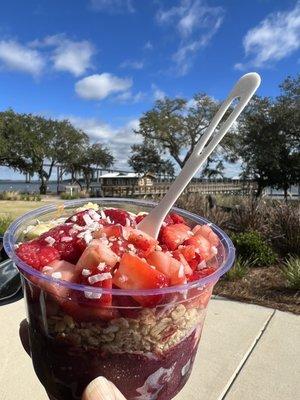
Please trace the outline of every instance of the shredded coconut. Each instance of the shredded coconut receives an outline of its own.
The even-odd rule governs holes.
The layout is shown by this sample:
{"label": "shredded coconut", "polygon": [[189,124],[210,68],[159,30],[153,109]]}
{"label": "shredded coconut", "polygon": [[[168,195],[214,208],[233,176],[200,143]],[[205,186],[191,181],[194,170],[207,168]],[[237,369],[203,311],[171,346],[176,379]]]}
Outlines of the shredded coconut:
{"label": "shredded coconut", "polygon": [[100,214],[102,219],[106,219],[106,215],[104,211],[102,210],[100,210]]}
{"label": "shredded coconut", "polygon": [[84,291],[84,294],[86,298],[91,299],[100,299],[102,295],[101,293],[96,293],[89,291]]}
{"label": "shredded coconut", "polygon": [[91,218],[88,214],[84,214],[83,217],[83,221],[84,219],[85,224],[89,226],[89,225],[93,224],[93,220]]}
{"label": "shredded coconut", "polygon": [[130,221],[127,217],[126,220],[126,227],[130,227]]}
{"label": "shredded coconut", "polygon": [[88,280],[90,284],[92,284],[109,279],[113,278],[112,277],[111,273],[102,273],[100,274],[93,275],[89,277],[88,276]]}
{"label": "shredded coconut", "polygon": [[92,241],[93,238],[91,233],[89,230],[85,232],[84,239],[87,245],[88,244]]}
{"label": "shredded coconut", "polygon": [[74,222],[78,221],[77,220],[77,216],[75,215],[71,217],[71,221]]}
{"label": "shredded coconut", "polygon": [[69,236],[65,236],[61,238],[61,242],[68,242],[72,241],[72,237]]}
{"label": "shredded coconut", "polygon": [[62,277],[62,276],[61,272],[54,272],[50,275],[54,278],[59,279],[63,278]]}
{"label": "shredded coconut", "polygon": [[217,255],[218,253],[218,249],[214,246],[212,246],[211,249],[212,254]]}
{"label": "shredded coconut", "polygon": [[201,270],[207,267],[206,261],[204,260],[200,262],[197,267],[197,270]]}
{"label": "shredded coconut", "polygon": [[44,240],[51,246],[57,241],[53,238],[54,237],[49,236],[44,239]]}
{"label": "shredded coconut", "polygon": [[91,275],[91,271],[88,269],[83,269],[82,272],[82,276],[87,276]]}
{"label": "shredded coconut", "polygon": [[97,267],[97,268],[99,271],[103,271],[104,270],[106,266],[105,262],[100,262]]}
{"label": "shredded coconut", "polygon": [[183,264],[180,264],[180,266],[178,272],[178,277],[180,278],[184,277],[184,268]]}

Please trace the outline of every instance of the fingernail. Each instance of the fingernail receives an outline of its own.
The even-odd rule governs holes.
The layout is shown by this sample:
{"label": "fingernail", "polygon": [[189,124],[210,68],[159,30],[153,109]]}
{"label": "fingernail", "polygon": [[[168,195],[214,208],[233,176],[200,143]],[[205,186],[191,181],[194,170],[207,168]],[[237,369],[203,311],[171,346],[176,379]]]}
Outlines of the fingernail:
{"label": "fingernail", "polygon": [[112,387],[112,385],[108,380],[103,377],[97,377],[97,378],[90,382],[90,383],[85,390],[82,400],[115,400],[119,398],[120,397],[117,397],[115,392]]}

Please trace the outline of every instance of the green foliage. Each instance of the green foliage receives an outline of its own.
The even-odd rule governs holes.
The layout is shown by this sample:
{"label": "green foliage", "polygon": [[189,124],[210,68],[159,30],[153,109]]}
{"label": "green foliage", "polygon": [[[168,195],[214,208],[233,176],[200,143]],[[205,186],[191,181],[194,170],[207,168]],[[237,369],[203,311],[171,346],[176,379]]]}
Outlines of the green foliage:
{"label": "green foliage", "polygon": [[299,105],[300,83],[300,74],[295,79],[287,78],[281,86],[281,95],[275,99],[254,97],[240,119],[236,145],[236,152],[243,161],[244,176],[254,179],[258,184],[258,195],[260,195],[263,189],[268,186],[284,190],[285,196],[287,197],[289,185],[300,183],[300,109]]}
{"label": "green foliage", "polygon": [[[139,127],[135,132],[143,137],[147,143],[152,143],[158,150],[171,156],[181,169],[182,168],[216,112],[219,105],[216,101],[204,93],[201,93],[194,96],[193,102],[191,107],[185,99],[179,98],[171,99],[166,97],[162,100],[158,100],[153,108],[144,114],[140,119]],[[222,146],[226,148],[232,145],[231,141],[233,140],[231,135],[227,135],[222,142]],[[222,167],[218,162],[220,160],[218,152],[215,152],[213,156],[208,160],[208,164],[215,160],[217,166]]]}
{"label": "green foliage", "polygon": [[295,256],[291,256],[286,260],[282,269],[282,271],[287,283],[287,286],[293,289],[300,290],[300,258]]}
{"label": "green foliage", "polygon": [[238,256],[242,258],[251,262],[253,266],[268,266],[273,264],[276,260],[276,255],[272,249],[258,232],[246,232],[244,233],[236,234],[232,234],[231,238],[236,248]]}
{"label": "green foliage", "polygon": [[4,235],[5,232],[12,221],[12,218],[10,216],[6,215],[2,216],[0,216],[0,235]]}
{"label": "green foliage", "polygon": [[131,155],[128,161],[129,166],[136,172],[146,174],[146,173],[161,174],[165,174],[173,177],[175,173],[173,163],[169,160],[164,160],[158,151],[157,147],[150,143],[144,142],[139,145],[133,145],[131,148]]}
{"label": "green foliage", "polygon": [[224,279],[229,281],[233,281],[238,280],[244,277],[247,273],[252,264],[253,263],[248,260],[246,260],[240,257],[237,257],[233,266],[229,271],[225,274]]}
{"label": "green foliage", "polygon": [[41,201],[41,196],[38,194],[35,193],[31,194],[22,194],[20,195],[20,199],[26,201]]}
{"label": "green foliage", "polygon": [[60,194],[60,198],[64,200],[69,200],[78,199],[80,197],[79,194],[72,194],[63,192],[63,193]]}

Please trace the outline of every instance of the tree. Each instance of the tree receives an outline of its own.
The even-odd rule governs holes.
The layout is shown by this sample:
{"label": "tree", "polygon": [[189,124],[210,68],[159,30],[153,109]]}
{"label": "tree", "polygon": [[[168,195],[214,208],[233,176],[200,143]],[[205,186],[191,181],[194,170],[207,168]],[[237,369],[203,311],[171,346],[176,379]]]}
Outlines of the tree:
{"label": "tree", "polygon": [[73,180],[74,178],[81,187],[81,183],[75,179],[75,173],[82,173],[84,177],[86,185],[86,189],[89,190],[92,177],[93,173],[93,167],[100,167],[107,168],[113,165],[114,159],[109,150],[100,143],[95,143],[91,145],[87,142],[82,147],[76,154],[65,163],[67,171],[71,173]]}
{"label": "tree", "polygon": [[131,155],[128,161],[128,163],[135,172],[145,174],[149,172],[156,174],[161,174],[165,175],[174,176],[174,165],[170,160],[166,160],[161,157],[156,146],[150,143],[144,142],[139,145],[133,145],[131,148]]}
{"label": "tree", "polygon": [[243,161],[243,173],[257,182],[258,186],[257,196],[259,196],[264,188],[269,186],[284,190],[285,199],[287,196],[289,185],[300,183],[300,150],[299,129],[300,123],[299,112],[299,77],[296,79],[289,78],[281,85],[282,91],[280,96],[274,100],[267,98],[255,97],[245,111],[239,125],[239,139],[237,143],[237,152]]}
{"label": "tree", "polygon": [[[163,152],[165,152],[171,156],[181,169],[193,151],[195,146],[212,119],[218,108],[219,104],[210,97],[202,93],[194,96],[191,107],[186,100],[179,98],[173,99],[165,98],[156,102],[154,107],[143,115],[140,119],[139,129],[134,132],[140,135],[148,142],[150,142]],[[231,145],[233,138],[227,135],[221,144],[226,148]],[[209,161],[220,161],[216,151]]]}

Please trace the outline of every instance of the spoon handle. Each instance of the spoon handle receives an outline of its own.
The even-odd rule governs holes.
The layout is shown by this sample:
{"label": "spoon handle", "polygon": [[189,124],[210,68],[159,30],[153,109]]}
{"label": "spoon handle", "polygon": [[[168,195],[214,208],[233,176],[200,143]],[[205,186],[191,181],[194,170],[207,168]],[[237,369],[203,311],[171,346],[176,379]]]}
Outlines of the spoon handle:
{"label": "spoon handle", "polygon": [[[157,238],[162,222],[182,192],[198,170],[217,146],[241,113],[259,86],[261,81],[260,76],[256,73],[248,73],[241,77],[235,85],[227,98],[221,105],[205,132],[195,147],[193,152],[185,164],[182,170],[170,187],[166,194],[156,207],[152,209],[150,213],[138,224],[137,228],[147,233],[153,237]],[[213,134],[217,126],[232,103],[238,97],[238,102],[229,116],[222,124],[220,128],[210,141],[206,147],[205,146]]]}

